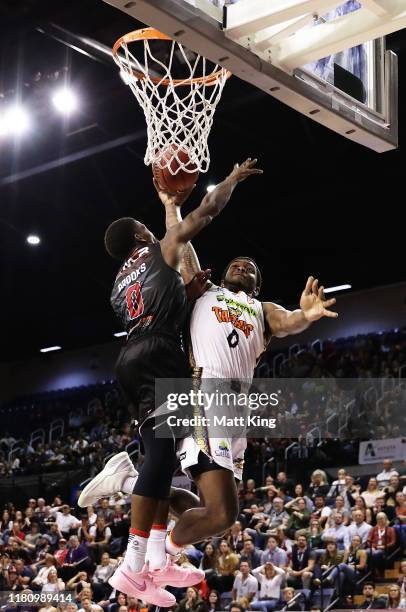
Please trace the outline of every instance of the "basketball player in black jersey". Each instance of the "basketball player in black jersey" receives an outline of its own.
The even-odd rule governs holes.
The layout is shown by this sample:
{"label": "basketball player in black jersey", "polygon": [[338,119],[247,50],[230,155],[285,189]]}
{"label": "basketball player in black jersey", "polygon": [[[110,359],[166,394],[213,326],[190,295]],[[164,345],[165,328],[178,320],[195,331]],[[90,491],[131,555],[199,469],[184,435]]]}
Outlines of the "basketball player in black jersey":
{"label": "basketball player in black jersey", "polygon": [[[188,378],[187,359],[181,348],[181,333],[187,315],[187,301],[184,283],[178,270],[187,243],[225,207],[236,185],[248,177],[263,172],[255,167],[256,160],[247,159],[241,166],[236,165],[230,175],[202,200],[200,205],[180,223],[169,229],[161,242],[141,223],[131,218],[122,218],[112,223],[106,231],[105,246],[110,256],[123,262],[115,281],[111,298],[112,307],[128,333],[127,343],[121,352],[116,365],[117,379],[133,405],[137,408],[144,451],[144,460],[139,476],[133,468],[129,478],[128,455],[122,452],[108,462],[104,470],[89,483],[79,497],[78,504],[83,507],[90,505],[113,490],[132,492],[131,523],[129,542],[123,563],[109,581],[116,589],[158,606],[169,607],[175,603],[175,597],[161,587],[167,584],[181,587],[195,584],[203,578],[199,570],[184,570],[171,562],[165,553],[164,539],[169,503],[168,498],[176,459],[175,438],[155,438],[151,415],[155,408],[154,386],[156,378]],[[144,565],[146,559],[157,559],[161,553],[161,559],[151,571],[151,563]],[[179,202],[181,195],[174,195],[174,202]]]}

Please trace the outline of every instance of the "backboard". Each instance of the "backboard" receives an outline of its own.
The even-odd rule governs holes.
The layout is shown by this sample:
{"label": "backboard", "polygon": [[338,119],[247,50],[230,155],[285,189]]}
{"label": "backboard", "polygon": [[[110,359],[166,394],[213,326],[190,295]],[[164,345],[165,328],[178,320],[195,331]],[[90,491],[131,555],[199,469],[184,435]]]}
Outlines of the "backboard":
{"label": "backboard", "polygon": [[250,83],[312,119],[347,138],[378,152],[382,152],[398,147],[398,83],[397,58],[394,53],[385,49],[385,36],[406,26],[406,0],[349,0],[345,2],[334,0],[209,0],[104,0],[146,24],[156,28],[180,42],[188,48],[223,66],[240,78]]}

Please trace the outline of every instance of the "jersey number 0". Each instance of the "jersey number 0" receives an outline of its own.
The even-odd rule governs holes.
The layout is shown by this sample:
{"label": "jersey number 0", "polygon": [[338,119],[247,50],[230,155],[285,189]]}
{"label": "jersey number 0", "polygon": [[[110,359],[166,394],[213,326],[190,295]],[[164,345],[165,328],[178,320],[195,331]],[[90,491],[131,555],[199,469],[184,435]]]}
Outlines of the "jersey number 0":
{"label": "jersey number 0", "polygon": [[127,307],[129,316],[131,320],[138,318],[142,314],[144,310],[144,306],[139,282],[136,283],[128,287],[126,296],[127,300]]}

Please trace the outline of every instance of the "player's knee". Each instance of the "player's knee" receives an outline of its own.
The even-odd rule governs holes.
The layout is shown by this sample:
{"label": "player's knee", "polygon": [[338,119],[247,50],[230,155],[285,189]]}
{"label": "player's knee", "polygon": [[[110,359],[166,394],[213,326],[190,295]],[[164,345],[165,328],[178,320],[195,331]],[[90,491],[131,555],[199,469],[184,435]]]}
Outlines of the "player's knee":
{"label": "player's knee", "polygon": [[210,519],[215,529],[217,534],[231,527],[236,520],[238,513],[238,502],[233,500],[229,500],[228,503],[224,503],[223,505],[213,508],[209,509]]}

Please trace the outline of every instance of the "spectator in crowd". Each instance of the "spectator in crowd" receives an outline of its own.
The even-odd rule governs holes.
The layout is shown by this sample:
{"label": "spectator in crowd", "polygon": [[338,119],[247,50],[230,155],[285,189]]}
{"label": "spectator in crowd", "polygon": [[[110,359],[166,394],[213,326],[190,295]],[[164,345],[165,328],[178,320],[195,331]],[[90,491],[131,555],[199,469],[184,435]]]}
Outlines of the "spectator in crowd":
{"label": "spectator in crowd", "polygon": [[235,553],[240,553],[244,543],[243,538],[243,533],[241,523],[240,521],[236,521],[230,529],[230,533],[228,534],[226,539],[231,551]]}
{"label": "spectator in crowd", "polygon": [[281,597],[281,586],[285,577],[285,571],[281,568],[268,562],[251,571],[253,575],[259,581],[259,589],[258,598],[251,602],[251,610],[261,610],[264,612],[275,609]]}
{"label": "spectator in crowd", "polygon": [[344,549],[345,545],[344,543],[347,530],[343,523],[344,519],[343,514],[336,512],[334,516],[334,522],[333,526],[326,528],[323,533],[321,537],[322,537],[323,542],[333,539],[337,544],[338,549]]}
{"label": "spectator in crowd", "polygon": [[359,535],[353,535],[349,549],[344,552],[343,562],[338,565],[338,570],[333,570],[331,574],[331,579],[335,581],[337,592],[341,594],[349,592],[353,593],[356,583],[364,576],[368,569],[368,556],[366,550],[363,548],[361,539]]}
{"label": "spectator in crowd", "polygon": [[261,565],[261,552],[255,548],[254,544],[251,538],[245,538],[243,547],[241,551],[240,559],[248,562],[251,570]]}
{"label": "spectator in crowd", "polygon": [[323,535],[323,531],[319,522],[318,519],[311,519],[309,528],[306,533],[307,540],[310,547],[313,550],[321,549],[323,546],[323,541],[322,537]]}
{"label": "spectator in crowd", "polygon": [[378,573],[384,569],[384,562],[386,558],[393,550],[396,544],[396,536],[395,529],[389,526],[389,522],[385,513],[382,512],[377,515],[377,525],[371,529],[368,535],[368,544],[371,566],[375,573]]}
{"label": "spectator in crowd", "polygon": [[364,500],[367,508],[372,508],[376,502],[376,498],[380,495],[380,491],[378,488],[378,483],[376,478],[370,478],[367,487],[366,491],[362,492],[361,496]]}
{"label": "spectator in crowd", "polygon": [[337,479],[333,481],[329,491],[327,495],[329,498],[333,497],[342,496],[345,492],[346,482],[345,477],[346,479],[346,471],[344,468],[340,468],[337,473]]}
{"label": "spectator in crowd", "polygon": [[365,600],[356,607],[359,609],[382,609],[386,608],[387,601],[384,596],[377,596],[375,590],[375,583],[369,581],[363,582],[362,593]]}
{"label": "spectator in crowd", "polygon": [[77,598],[79,594],[82,590],[91,586],[88,576],[87,572],[79,571],[76,575],[71,578],[67,583],[67,589],[75,592],[75,597]]}
{"label": "spectator in crowd", "polygon": [[56,560],[57,566],[61,566],[64,564],[66,557],[68,553],[67,540],[64,538],[60,538],[58,542],[58,547],[56,551],[54,552],[54,556]]}
{"label": "spectator in crowd", "polygon": [[295,543],[292,548],[291,559],[287,569],[287,581],[288,585],[298,589],[309,588],[312,579],[315,566],[315,560],[311,556],[311,550],[309,546],[305,535],[299,535]]}
{"label": "spectator in crowd", "polygon": [[278,540],[279,544],[279,548],[283,550],[289,555],[291,555],[294,541],[289,538],[286,531],[286,526],[282,525],[276,529],[276,536]]}
{"label": "spectator in crowd", "polygon": [[88,598],[84,598],[81,603],[82,605],[78,612],[103,612],[102,607],[94,603]]}
{"label": "spectator in crowd", "polygon": [[364,518],[364,514],[362,510],[357,509],[353,513],[353,520],[350,524],[346,529],[346,535],[344,541],[345,548],[349,548],[353,535],[359,535],[361,539],[364,546],[367,542],[368,537],[370,530],[373,528],[365,522]]}
{"label": "spectator in crowd", "polygon": [[116,564],[111,562],[110,557],[108,552],[104,552],[101,556],[101,563],[96,568],[92,578],[92,584],[93,590],[97,600],[101,599],[107,596],[111,589],[108,583],[109,578],[111,577],[115,570]]}
{"label": "spectator in crowd", "polygon": [[278,497],[274,497],[272,504],[272,507],[269,512],[269,518],[268,529],[276,529],[281,525],[286,524],[289,518],[288,514],[284,508],[284,504],[282,498]]}
{"label": "spectator in crowd", "polygon": [[316,568],[316,574],[321,577],[321,581],[322,585],[331,586],[334,582],[340,564],[343,563],[344,557],[344,550],[338,550],[337,543],[335,540],[327,540],[325,543],[327,548],[320,555]]}
{"label": "spectator in crowd", "polygon": [[403,608],[402,601],[401,593],[399,585],[395,584],[390,584],[388,590],[388,594],[387,609],[393,609],[397,610]]}
{"label": "spectator in crowd", "polygon": [[232,601],[230,605],[230,612],[246,612],[246,610],[240,603],[236,601]]}
{"label": "spectator in crowd", "polygon": [[215,590],[211,590],[208,595],[207,601],[203,612],[217,612],[222,609],[223,606],[222,606],[220,598],[220,594]]}
{"label": "spectator in crowd", "polygon": [[41,589],[47,583],[49,572],[56,570],[57,563],[55,557],[49,553],[45,555],[45,559],[34,566],[37,571],[39,566],[40,568],[37,574],[33,579],[31,584],[32,588]]}
{"label": "spectator in crowd", "polygon": [[324,528],[332,511],[330,507],[326,505],[326,501],[324,496],[319,494],[320,495],[315,495],[314,500],[314,504],[315,508],[311,514],[311,518],[317,519],[319,522],[322,528]]}
{"label": "spectator in crowd", "polygon": [[266,550],[262,553],[261,562],[262,565],[269,563],[278,566],[276,567],[286,568],[288,563],[288,557],[287,553],[283,549],[278,546],[278,540],[276,536],[269,536],[267,542]]}
{"label": "spectator in crowd", "polygon": [[307,492],[310,497],[313,501],[318,494],[324,497],[327,496],[330,488],[327,481],[327,474],[322,470],[318,469],[314,470],[311,476],[311,481]]}
{"label": "spectator in crowd", "polygon": [[88,506],[86,510],[87,512],[87,518],[89,527],[91,527],[96,524],[97,516],[99,515],[97,515],[93,506]]}
{"label": "spectator in crowd", "polygon": [[218,559],[218,570],[219,574],[216,581],[217,589],[220,593],[231,590],[234,581],[234,577],[239,565],[239,556],[231,551],[227,541],[222,540],[219,547],[220,553]]}
{"label": "spectator in crowd", "polygon": [[305,530],[309,526],[310,520],[310,513],[306,506],[305,498],[299,498],[290,501],[285,504],[285,508],[286,512],[290,515],[287,524],[287,532],[289,536],[294,537],[296,532],[300,530]]}
{"label": "spectator in crowd", "polygon": [[307,509],[311,512],[313,510],[314,506],[313,502],[309,497],[305,495],[305,490],[302,484],[300,483],[299,483],[295,486],[294,490],[294,494],[296,499],[301,497],[305,500]]}
{"label": "spectator in crowd", "polygon": [[65,581],[69,579],[79,570],[85,570],[88,565],[88,559],[89,559],[87,551],[84,545],[80,543],[77,536],[74,535],[69,538],[69,549],[62,567],[60,570],[60,575]]}
{"label": "spectator in crowd", "polygon": [[365,522],[369,525],[373,524],[372,523],[372,510],[369,508],[367,508],[364,498],[360,496],[358,496],[355,500],[355,501],[352,512],[356,510],[361,510],[363,513],[365,518]]}
{"label": "spectator in crowd", "polygon": [[108,525],[112,522],[114,514],[114,512],[109,506],[109,499],[107,498],[103,498],[100,502],[100,506],[98,510],[97,511],[97,515],[103,517],[106,525]]}
{"label": "spectator in crowd", "polygon": [[406,596],[406,560],[402,560],[400,564],[400,571],[398,579],[398,583],[400,587],[402,595]]}
{"label": "spectator in crowd", "polygon": [[284,604],[282,608],[283,611],[288,611],[290,612],[299,611],[303,610],[298,599],[295,599],[295,590],[291,587],[286,587],[283,591],[283,596]]}
{"label": "spectator in crowd", "polygon": [[65,538],[69,537],[71,530],[78,529],[81,523],[76,517],[72,515],[70,507],[66,503],[60,507],[53,507],[50,512],[54,517],[55,515],[56,522],[60,531]]}
{"label": "spectator in crowd", "polygon": [[385,459],[383,462],[383,468],[381,472],[377,474],[376,478],[379,488],[383,488],[389,485],[390,479],[393,475],[399,476],[398,472],[393,468],[393,462],[389,459]]}
{"label": "spectator in crowd", "polygon": [[65,591],[65,583],[58,577],[56,568],[51,568],[47,575],[46,580],[42,587],[41,592],[44,593],[59,593]]}
{"label": "spectator in crowd", "polygon": [[345,500],[342,494],[335,496],[334,506],[330,515],[329,520],[330,525],[332,525],[334,518],[336,512],[340,513],[343,517],[343,522],[344,526],[348,526],[351,520],[351,512],[346,509]]}
{"label": "spectator in crowd", "polygon": [[276,479],[275,486],[280,491],[277,493],[281,494],[280,493],[281,488],[285,494],[289,496],[292,495],[294,488],[294,484],[292,480],[288,478],[286,472],[279,472]]}
{"label": "spectator in crowd", "polygon": [[95,563],[99,562],[103,553],[108,549],[109,542],[111,538],[111,529],[105,524],[105,520],[103,516],[98,516],[97,520],[95,525],[91,526],[88,533],[87,542],[92,558]]}
{"label": "spectator in crowd", "polygon": [[232,599],[239,601],[241,597],[245,597],[251,602],[256,594],[258,589],[258,583],[256,578],[250,574],[250,567],[247,561],[241,561],[239,567],[239,571],[235,577],[232,589]]}
{"label": "spectator in crowd", "polygon": [[193,587],[189,587],[186,591],[186,597],[180,601],[179,605],[175,608],[175,612],[204,612],[205,605],[203,601],[199,597],[197,589]]}

